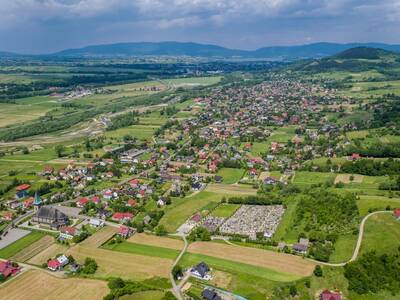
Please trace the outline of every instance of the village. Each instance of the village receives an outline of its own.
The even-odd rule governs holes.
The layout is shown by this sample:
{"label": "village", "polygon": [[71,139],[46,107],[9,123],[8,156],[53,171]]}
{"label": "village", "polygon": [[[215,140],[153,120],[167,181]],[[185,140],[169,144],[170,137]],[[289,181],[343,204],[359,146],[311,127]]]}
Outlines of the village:
{"label": "village", "polygon": [[[125,136],[116,143],[102,147],[102,155],[88,155],[84,161],[70,157],[66,166],[45,165],[36,175],[41,179],[42,187],[28,180],[16,182],[7,193],[1,207],[1,230],[0,251],[33,234],[51,235],[63,251],[50,253],[34,267],[69,276],[88,274],[94,260],[98,260],[100,270],[106,268],[100,258],[82,257],[81,252],[100,251],[128,244],[130,239],[147,234],[151,236],[169,236],[186,240],[199,232],[200,238],[194,237],[194,243],[220,241],[232,247],[237,244],[244,249],[259,246],[291,260],[305,260],[309,276],[319,262],[315,252],[320,242],[312,236],[303,236],[301,232],[285,240],[280,228],[294,208],[285,201],[283,192],[295,193],[298,186],[294,187],[300,175],[322,172],[327,168],[313,162],[322,158],[334,162],[340,158],[340,164],[330,163],[326,177],[334,176],[329,185],[334,187],[360,181],[360,177],[336,175],[342,165],[363,160],[363,155],[347,150],[352,140],[342,135],[343,130],[359,130],[356,123],[337,124],[328,120],[327,113],[339,113],[344,105],[353,105],[355,100],[337,95],[337,90],[276,75],[267,80],[253,85],[211,87],[207,96],[193,98],[180,112],[185,118],[172,118],[157,129],[151,139],[129,139]],[[182,292],[198,285],[197,281],[191,282],[190,277],[212,283],[215,274],[207,263],[193,259],[175,278],[180,284],[172,283],[172,292],[180,299]],[[6,260],[0,266],[4,278],[15,276],[26,268],[32,268],[28,262],[45,250],[38,247],[40,251],[23,261]],[[236,295],[215,287],[202,289],[201,294],[202,299],[242,299]],[[318,291],[320,299],[345,299],[339,289],[330,286]],[[62,97],[85,97],[92,92],[78,89],[77,94],[69,94]],[[109,232],[92,246],[89,242],[105,231]],[[399,208],[389,207],[395,219],[400,219]],[[80,262],[73,257],[76,253]],[[326,182],[316,180],[322,185]],[[147,115],[139,115],[139,119]]]}

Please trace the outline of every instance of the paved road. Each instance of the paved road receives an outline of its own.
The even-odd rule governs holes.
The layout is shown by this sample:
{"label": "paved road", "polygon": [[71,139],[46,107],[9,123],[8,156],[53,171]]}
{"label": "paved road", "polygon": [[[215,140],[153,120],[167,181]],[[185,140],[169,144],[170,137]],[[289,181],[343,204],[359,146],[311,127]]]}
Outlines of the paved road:
{"label": "paved road", "polygon": [[[170,279],[172,286],[172,291],[175,296],[178,300],[183,300],[182,294],[180,288],[181,287],[176,284],[174,277],[172,273],[172,268],[170,274]],[[182,257],[185,253],[187,249],[188,245],[188,243],[185,235],[181,235],[184,241],[184,247],[174,262],[172,266],[173,269],[179,262]]]}
{"label": "paved road", "polygon": [[357,241],[356,246],[354,249],[352,257],[347,261],[346,262],[338,263],[329,263],[312,260],[320,264],[333,267],[340,267],[344,266],[349,263],[356,260],[359,254],[364,234],[364,229],[366,221],[373,215],[382,214],[392,213],[392,211],[375,211],[365,216],[362,220],[359,227],[359,233]]}

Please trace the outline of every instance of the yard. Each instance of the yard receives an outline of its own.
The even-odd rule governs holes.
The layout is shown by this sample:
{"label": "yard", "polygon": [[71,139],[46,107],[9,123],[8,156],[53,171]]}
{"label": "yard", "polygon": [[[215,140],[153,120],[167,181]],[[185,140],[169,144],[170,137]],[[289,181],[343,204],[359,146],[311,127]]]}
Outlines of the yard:
{"label": "yard", "polygon": [[224,179],[222,180],[224,184],[232,184],[238,182],[242,177],[245,171],[246,170],[241,169],[229,168],[223,168],[219,170],[216,175],[220,176]]}

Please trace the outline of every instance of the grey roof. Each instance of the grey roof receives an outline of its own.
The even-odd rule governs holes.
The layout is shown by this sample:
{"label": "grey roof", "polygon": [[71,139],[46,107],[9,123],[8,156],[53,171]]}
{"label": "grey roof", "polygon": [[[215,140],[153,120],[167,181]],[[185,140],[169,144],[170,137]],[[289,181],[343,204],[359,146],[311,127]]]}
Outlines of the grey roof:
{"label": "grey roof", "polygon": [[68,219],[67,215],[66,215],[55,208],[53,207],[49,207],[43,206],[45,207],[41,207],[36,213],[36,216],[39,218],[43,218],[55,220],[59,220]]}

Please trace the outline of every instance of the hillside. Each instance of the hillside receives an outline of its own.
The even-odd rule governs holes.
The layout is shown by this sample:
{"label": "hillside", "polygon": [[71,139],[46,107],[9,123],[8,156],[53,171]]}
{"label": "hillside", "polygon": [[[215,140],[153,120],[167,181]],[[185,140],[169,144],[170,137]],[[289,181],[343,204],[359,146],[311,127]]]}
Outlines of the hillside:
{"label": "hillside", "polygon": [[370,70],[386,70],[396,68],[400,66],[400,54],[390,51],[378,48],[364,47],[354,47],[356,48],[347,49],[335,55],[317,60],[311,60],[299,62],[290,67],[298,71],[326,72],[331,71],[349,71],[356,72]]}
{"label": "hillside", "polygon": [[[81,48],[73,49],[68,49],[51,54],[54,56],[67,57],[79,57],[102,56],[106,57],[121,56],[178,56],[226,58],[238,57],[245,58],[261,58],[274,60],[279,59],[290,60],[310,58],[321,58],[331,56],[346,50],[358,47],[375,48],[379,48],[389,51],[400,52],[400,45],[392,45],[376,43],[351,43],[347,44],[329,43],[316,43],[303,45],[263,47],[255,50],[244,50],[232,49],[216,45],[187,42],[170,42],[147,42],[121,43],[101,45],[93,45]],[[6,52],[0,52],[0,57],[8,57],[13,54]]]}

